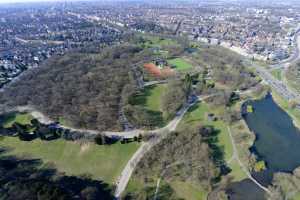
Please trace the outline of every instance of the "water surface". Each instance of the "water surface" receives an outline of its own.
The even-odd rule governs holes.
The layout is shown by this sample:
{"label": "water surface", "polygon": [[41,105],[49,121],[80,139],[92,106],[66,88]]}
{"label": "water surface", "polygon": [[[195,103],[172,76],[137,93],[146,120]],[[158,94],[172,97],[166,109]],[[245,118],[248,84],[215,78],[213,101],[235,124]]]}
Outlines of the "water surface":
{"label": "water surface", "polygon": [[266,162],[269,170],[276,172],[280,171],[285,172],[291,172],[300,165],[300,133],[299,129],[295,127],[291,118],[288,114],[275,103],[271,95],[267,95],[266,97],[260,100],[254,101],[250,101],[243,105],[243,111],[247,105],[252,105],[254,109],[254,113],[248,113],[243,116],[251,131],[255,132],[256,138],[252,150],[262,159]]}

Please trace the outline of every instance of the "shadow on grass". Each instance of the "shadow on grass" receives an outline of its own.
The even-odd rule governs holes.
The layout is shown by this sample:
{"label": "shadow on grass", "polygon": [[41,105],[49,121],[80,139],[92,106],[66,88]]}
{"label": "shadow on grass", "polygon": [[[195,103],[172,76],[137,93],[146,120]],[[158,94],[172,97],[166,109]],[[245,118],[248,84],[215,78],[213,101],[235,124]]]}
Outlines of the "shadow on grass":
{"label": "shadow on grass", "polygon": [[149,86],[145,88],[141,91],[140,91],[133,96],[129,98],[129,102],[131,105],[135,105],[144,106],[146,107],[147,99],[152,94],[151,90],[152,90],[157,86],[153,85],[151,86]]}
{"label": "shadow on grass", "polygon": [[163,113],[158,111],[155,111],[147,110],[147,114],[149,115],[150,121],[151,124],[149,125],[153,128],[158,127],[162,127],[166,125],[166,123],[163,117]]}
{"label": "shadow on grass", "polygon": [[219,144],[219,140],[218,135],[219,135],[221,131],[217,129],[216,129],[212,126],[205,126],[200,128],[200,133],[203,138],[203,140],[207,143],[211,150],[211,151],[210,155],[212,159],[216,166],[220,168],[220,176],[216,178],[216,180],[214,181],[218,182],[221,178],[222,175],[225,175],[231,172],[231,170],[227,165],[225,159],[225,151],[224,146],[220,146]]}
{"label": "shadow on grass", "polygon": [[100,199],[107,200],[114,199],[111,193],[111,189],[108,184],[101,181],[91,179],[89,175],[79,177],[73,176],[66,176],[58,173],[56,169],[43,167],[43,162],[39,159],[22,159],[7,154],[11,150],[3,148],[0,148],[0,179],[1,183],[0,188],[0,199],[12,199],[16,200],[27,199],[50,199],[48,200],[65,199]]}

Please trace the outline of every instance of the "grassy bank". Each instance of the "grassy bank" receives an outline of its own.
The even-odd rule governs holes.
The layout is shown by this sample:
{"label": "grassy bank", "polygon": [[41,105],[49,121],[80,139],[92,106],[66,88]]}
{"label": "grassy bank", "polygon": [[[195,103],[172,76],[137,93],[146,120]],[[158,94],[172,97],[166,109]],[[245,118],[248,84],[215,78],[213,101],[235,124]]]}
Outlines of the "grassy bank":
{"label": "grassy bank", "polygon": [[102,146],[94,144],[87,144],[81,145],[77,143],[63,140],[46,141],[42,141],[38,139],[29,142],[21,141],[17,138],[11,137],[3,137],[0,142],[0,147],[8,148],[9,150],[6,154],[19,156],[23,158],[25,157],[37,159],[42,159],[46,166],[50,164],[54,166],[59,171],[64,172],[68,175],[75,175],[77,176],[85,174],[90,174],[92,178],[99,179],[111,184],[117,179],[127,162],[140,145],[137,143],[121,144],[119,143],[107,146]]}

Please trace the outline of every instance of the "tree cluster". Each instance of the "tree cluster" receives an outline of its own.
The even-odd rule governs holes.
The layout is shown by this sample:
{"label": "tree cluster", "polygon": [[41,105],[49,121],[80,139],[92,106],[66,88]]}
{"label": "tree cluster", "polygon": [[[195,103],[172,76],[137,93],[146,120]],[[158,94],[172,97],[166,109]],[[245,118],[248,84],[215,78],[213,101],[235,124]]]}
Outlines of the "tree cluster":
{"label": "tree cluster", "polygon": [[208,68],[209,73],[209,78],[212,78],[212,80],[221,84],[228,86],[233,90],[239,89],[242,90],[246,89],[256,84],[258,80],[253,72],[247,69],[247,68],[242,61],[241,57],[233,52],[227,51],[220,47],[202,47],[202,51],[195,55],[194,56],[196,60],[199,64]]}
{"label": "tree cluster", "polygon": [[118,113],[121,96],[124,86],[129,85],[135,86],[136,84],[131,71],[133,65],[142,60],[150,59],[151,55],[147,52],[135,46],[125,44],[116,47],[106,48],[99,54],[73,53],[67,54],[61,57],[54,57],[49,60],[42,66],[28,73],[22,77],[22,82],[16,82],[10,86],[0,98],[1,105],[5,106],[31,105],[46,114],[56,121],[62,118],[71,124],[75,127],[82,128],[104,130],[121,130]]}
{"label": "tree cluster", "polygon": [[[135,177],[144,182],[144,185],[152,181],[153,181],[152,176],[163,176],[163,179],[168,180],[175,180],[188,181],[199,184],[208,191],[212,191],[212,187],[216,180],[220,175],[221,171],[220,167],[222,158],[222,153],[215,151],[216,150],[212,142],[207,140],[213,140],[214,134],[210,130],[206,129],[206,133],[203,129],[187,127],[185,127],[177,132],[171,133],[158,144],[151,149],[142,159],[138,164],[134,176]],[[147,199],[151,198],[151,191],[149,191],[147,197],[140,199]],[[142,191],[137,191],[136,194],[129,194],[132,196],[142,194]]]}

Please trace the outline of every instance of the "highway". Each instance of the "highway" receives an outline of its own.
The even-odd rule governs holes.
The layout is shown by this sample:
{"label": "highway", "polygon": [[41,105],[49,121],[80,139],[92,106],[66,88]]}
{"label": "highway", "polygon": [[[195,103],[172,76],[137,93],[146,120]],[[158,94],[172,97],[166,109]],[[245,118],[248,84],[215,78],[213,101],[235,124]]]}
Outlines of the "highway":
{"label": "highway", "polygon": [[[275,78],[270,72],[270,71],[263,67],[245,58],[244,62],[246,65],[254,67],[256,71],[266,84],[270,85],[274,90],[286,100],[288,101],[293,100],[299,101],[300,100],[300,96],[297,92],[292,89],[288,87],[286,81],[281,81]],[[280,69],[286,71],[291,64],[300,59],[300,35],[299,30],[298,30],[295,36],[295,44],[296,46],[294,54],[288,59],[275,65],[270,65],[271,69],[269,70]]]}
{"label": "highway", "polygon": [[293,91],[287,87],[288,86],[281,81],[276,79],[268,70],[261,66],[260,66],[253,62],[249,63],[249,61],[246,61],[247,64],[255,68],[256,71],[263,80],[264,82],[270,86],[287,101],[299,99],[299,94],[294,91]]}

